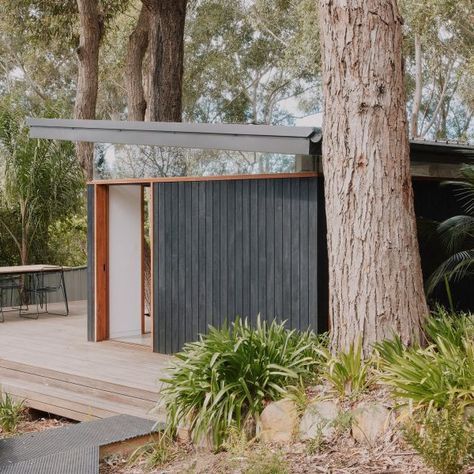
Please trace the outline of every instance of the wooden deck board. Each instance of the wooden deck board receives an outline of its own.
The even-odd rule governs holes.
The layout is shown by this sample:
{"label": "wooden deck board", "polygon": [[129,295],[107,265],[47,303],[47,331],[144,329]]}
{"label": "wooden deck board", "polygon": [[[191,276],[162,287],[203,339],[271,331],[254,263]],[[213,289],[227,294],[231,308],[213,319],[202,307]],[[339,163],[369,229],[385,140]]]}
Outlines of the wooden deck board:
{"label": "wooden deck board", "polygon": [[73,419],[83,419],[108,416],[120,413],[164,419],[163,410],[157,410],[150,414],[150,410],[159,398],[160,385],[159,378],[164,376],[171,357],[154,353],[149,348],[110,341],[96,343],[88,342],[86,335],[86,302],[70,302],[71,314],[67,317],[41,314],[38,320],[19,319],[16,313],[8,313],[5,323],[0,325],[0,385],[18,398],[25,398],[34,407],[44,409],[61,416],[69,416]]}

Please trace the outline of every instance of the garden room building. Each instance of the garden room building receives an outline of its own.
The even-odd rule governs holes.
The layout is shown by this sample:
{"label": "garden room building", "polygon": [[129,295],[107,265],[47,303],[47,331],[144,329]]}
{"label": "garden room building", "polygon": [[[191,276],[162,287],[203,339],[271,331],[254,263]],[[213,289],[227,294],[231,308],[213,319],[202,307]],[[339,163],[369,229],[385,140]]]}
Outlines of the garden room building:
{"label": "garden room building", "polygon": [[[239,315],[255,323],[257,318],[286,320],[290,328],[324,331],[328,328],[328,291],[323,179],[321,165],[322,131],[318,128],[251,125],[166,123],[80,120],[30,119],[30,137],[95,142],[94,179],[88,185],[88,337],[92,342],[110,339],[150,344],[155,352],[172,353],[179,351],[185,342],[193,341],[211,325],[219,326]],[[411,164],[417,216],[430,220],[442,220],[460,211],[453,189],[438,186],[441,181],[458,177],[460,165],[474,161],[474,148],[463,144],[421,141],[411,141]],[[462,286],[457,298],[465,309],[474,307],[472,292]],[[434,258],[433,251],[422,245],[421,252],[424,267],[427,272]]]}

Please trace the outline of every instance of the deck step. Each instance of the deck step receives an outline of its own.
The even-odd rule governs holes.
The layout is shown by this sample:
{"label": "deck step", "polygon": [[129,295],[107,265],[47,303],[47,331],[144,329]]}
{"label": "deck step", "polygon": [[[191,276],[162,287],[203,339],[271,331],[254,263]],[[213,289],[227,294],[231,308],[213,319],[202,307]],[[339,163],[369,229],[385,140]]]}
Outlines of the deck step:
{"label": "deck step", "polygon": [[0,367],[25,373],[29,375],[34,374],[49,379],[56,379],[102,390],[144,399],[156,402],[159,400],[159,395],[158,384],[156,391],[152,391],[144,389],[97,379],[82,376],[70,373],[29,365],[0,358]]}
{"label": "deck step", "polygon": [[120,414],[124,414],[157,420],[164,420],[164,411],[156,408],[159,394],[118,385],[71,375],[60,372],[33,367],[22,364],[7,362],[0,360],[0,386],[3,391],[10,394],[17,400],[24,400],[27,406],[61,416],[80,421],[109,417]]}

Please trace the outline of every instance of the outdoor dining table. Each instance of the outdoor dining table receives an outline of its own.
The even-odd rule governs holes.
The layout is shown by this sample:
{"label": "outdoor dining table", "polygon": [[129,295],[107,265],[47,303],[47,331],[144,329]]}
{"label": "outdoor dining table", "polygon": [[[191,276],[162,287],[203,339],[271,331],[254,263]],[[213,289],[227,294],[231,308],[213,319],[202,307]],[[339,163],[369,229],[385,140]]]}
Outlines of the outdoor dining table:
{"label": "outdoor dining table", "polygon": [[[65,301],[66,313],[67,315],[69,311],[68,307],[67,294],[64,276],[64,267],[56,265],[39,264],[27,265],[8,266],[0,267],[0,276],[13,277],[17,277],[23,275],[34,275],[43,277],[45,274],[52,273],[59,273]],[[36,290],[35,286],[32,290]],[[46,303],[46,309],[47,307],[47,301]]]}

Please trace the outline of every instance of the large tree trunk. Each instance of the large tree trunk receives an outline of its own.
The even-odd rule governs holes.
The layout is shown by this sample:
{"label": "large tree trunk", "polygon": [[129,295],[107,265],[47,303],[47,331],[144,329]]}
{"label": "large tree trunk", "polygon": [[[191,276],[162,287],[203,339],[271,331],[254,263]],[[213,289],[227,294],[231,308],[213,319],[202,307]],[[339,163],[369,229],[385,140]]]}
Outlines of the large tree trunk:
{"label": "large tree trunk", "polygon": [[[76,119],[94,119],[96,107],[98,88],[98,64],[100,43],[103,31],[103,16],[99,8],[98,0],[77,0],[80,22],[80,42],[77,51],[79,62],[77,88],[74,115]],[[83,142],[76,145],[76,154],[80,164],[84,170],[87,179],[92,179],[93,175],[93,144]]]}
{"label": "large tree trunk", "polygon": [[[187,0],[142,0],[143,5],[142,12],[146,8],[148,17],[148,55],[149,59],[148,72],[148,91],[145,118],[150,121],[182,121],[182,91],[184,48],[184,34]],[[135,72],[139,62],[143,62],[143,56],[135,66]]]}
{"label": "large tree trunk", "polygon": [[148,8],[144,5],[142,6],[139,17],[135,28],[129,38],[126,61],[126,84],[127,94],[128,120],[135,121],[143,121],[145,117],[145,113],[147,105],[145,98],[143,83],[143,62],[148,44],[148,32],[150,17]]}
{"label": "large tree trunk", "polygon": [[420,339],[422,322],[427,313],[418,246],[410,172],[408,132],[401,51],[402,43],[401,28],[402,22],[395,0],[320,0],[321,9],[320,22],[323,56],[324,127],[323,164],[328,235],[330,321],[333,349],[345,349],[361,336],[366,355],[373,343],[397,333],[407,345]]}
{"label": "large tree trunk", "polygon": [[160,0],[157,5],[159,13],[159,22],[161,42],[161,59],[159,67],[158,102],[158,114],[157,119],[160,121],[174,121],[178,122],[182,120],[182,92],[184,49],[184,34],[187,0]]}
{"label": "large tree trunk", "polygon": [[149,13],[149,54],[148,77],[148,104],[146,117],[148,121],[159,121],[159,109],[160,105],[159,98],[160,91],[159,82],[161,77],[160,73],[162,57],[162,41],[160,31],[159,4],[162,0],[148,0]]}

